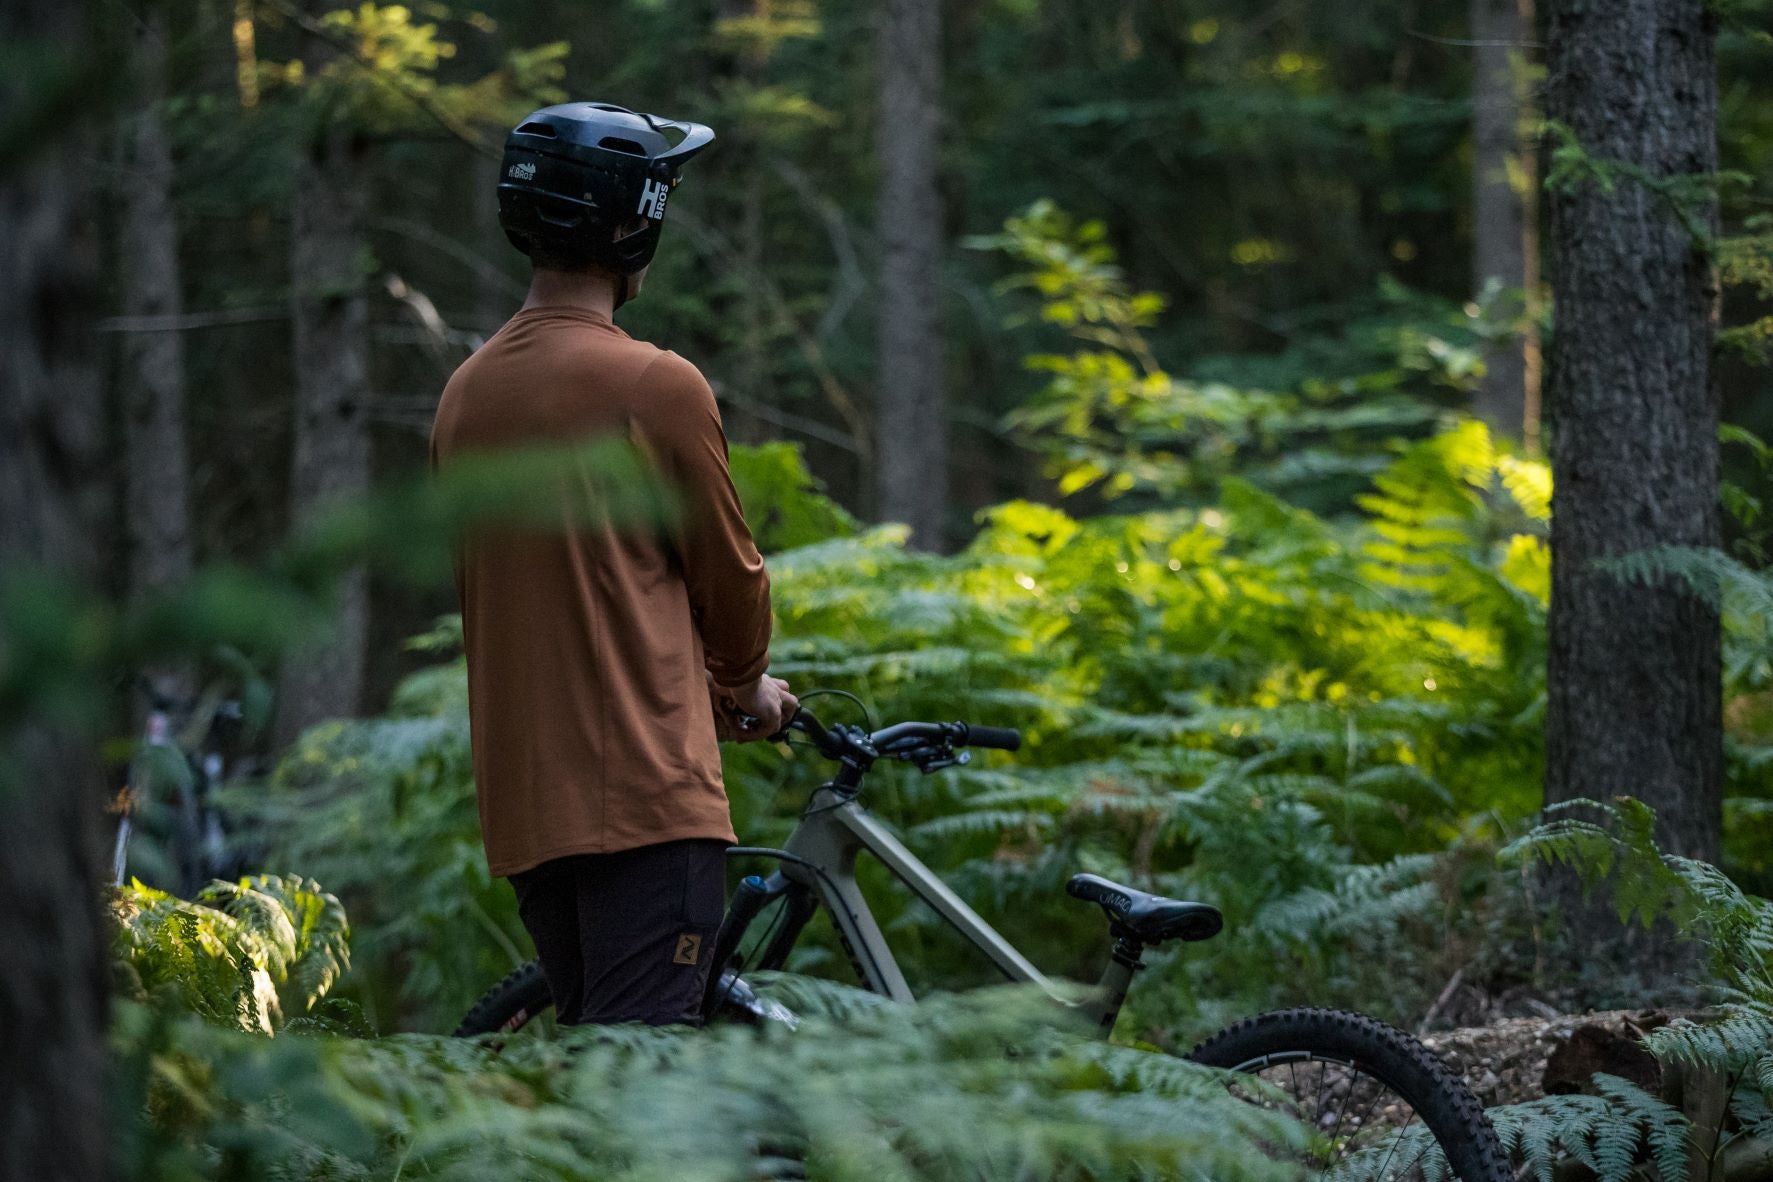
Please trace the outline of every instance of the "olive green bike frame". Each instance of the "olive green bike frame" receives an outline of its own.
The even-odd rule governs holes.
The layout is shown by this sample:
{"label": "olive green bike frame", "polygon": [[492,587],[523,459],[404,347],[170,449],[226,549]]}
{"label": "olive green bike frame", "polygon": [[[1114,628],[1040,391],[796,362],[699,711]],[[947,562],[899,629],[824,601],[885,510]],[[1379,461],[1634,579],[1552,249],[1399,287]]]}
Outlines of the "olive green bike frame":
{"label": "olive green bike frame", "polygon": [[1053,1000],[1078,1012],[1105,1034],[1112,1028],[1139,963],[1140,946],[1120,939],[1097,987],[1080,995],[1051,981],[858,803],[854,796],[828,784],[815,792],[787,844],[780,868],[782,877],[810,891],[826,907],[860,978],[869,989],[899,1002],[916,1000],[855,878],[857,855],[865,849],[1011,980],[1035,985]]}

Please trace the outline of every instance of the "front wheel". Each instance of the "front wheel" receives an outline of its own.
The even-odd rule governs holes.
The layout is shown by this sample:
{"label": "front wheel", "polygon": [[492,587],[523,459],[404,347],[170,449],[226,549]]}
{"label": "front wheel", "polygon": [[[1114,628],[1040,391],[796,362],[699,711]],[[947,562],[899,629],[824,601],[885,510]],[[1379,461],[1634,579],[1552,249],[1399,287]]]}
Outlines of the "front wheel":
{"label": "front wheel", "polygon": [[1241,1099],[1290,1112],[1313,1131],[1305,1164],[1313,1177],[1348,1182],[1413,1182],[1453,1177],[1462,1182],[1513,1182],[1502,1145],[1473,1092],[1431,1051],[1406,1033],[1369,1017],[1332,1010],[1302,1008],[1268,1013],[1239,1022],[1196,1046],[1190,1059],[1258,1079],[1267,1086],[1229,1085]]}

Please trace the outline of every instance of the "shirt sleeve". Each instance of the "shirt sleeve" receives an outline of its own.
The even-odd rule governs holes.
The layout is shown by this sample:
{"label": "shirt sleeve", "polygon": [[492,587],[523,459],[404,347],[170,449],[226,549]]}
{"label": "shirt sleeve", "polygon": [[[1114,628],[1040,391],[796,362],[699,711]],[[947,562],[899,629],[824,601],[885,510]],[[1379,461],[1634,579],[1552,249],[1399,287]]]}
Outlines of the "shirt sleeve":
{"label": "shirt sleeve", "polygon": [[717,685],[730,688],[749,684],[767,669],[771,624],[770,587],[764,563],[746,523],[729,471],[727,442],[713,392],[695,365],[668,351],[652,362],[642,375],[635,407],[645,444],[682,499],[682,515],[672,534],[694,617],[702,638],[707,668]]}

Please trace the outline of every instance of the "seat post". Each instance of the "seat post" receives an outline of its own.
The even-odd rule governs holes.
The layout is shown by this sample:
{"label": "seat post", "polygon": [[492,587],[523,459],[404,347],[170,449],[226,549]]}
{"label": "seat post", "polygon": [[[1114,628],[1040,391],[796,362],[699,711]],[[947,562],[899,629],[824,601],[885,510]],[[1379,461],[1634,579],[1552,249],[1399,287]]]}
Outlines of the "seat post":
{"label": "seat post", "polygon": [[1113,939],[1110,960],[1098,985],[1100,1013],[1097,1030],[1102,1038],[1109,1037],[1126,998],[1135,973],[1144,967],[1142,958],[1145,945],[1127,926],[1117,923],[1110,926]]}
{"label": "seat post", "polygon": [[1143,967],[1142,956],[1146,945],[1131,928],[1118,924],[1111,925],[1110,933],[1114,940],[1111,955],[1116,962],[1124,964],[1130,971],[1137,971]]}

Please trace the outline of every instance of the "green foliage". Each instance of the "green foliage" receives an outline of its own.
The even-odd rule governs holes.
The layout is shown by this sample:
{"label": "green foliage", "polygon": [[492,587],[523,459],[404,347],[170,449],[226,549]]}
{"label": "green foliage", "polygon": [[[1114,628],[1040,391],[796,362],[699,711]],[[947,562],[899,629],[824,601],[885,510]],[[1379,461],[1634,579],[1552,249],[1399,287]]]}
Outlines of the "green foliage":
{"label": "green foliage", "polygon": [[[1662,547],[1625,554],[1603,565],[1613,576],[1668,589],[1668,593],[1696,595],[1719,609],[1723,627],[1723,666],[1726,701],[1728,784],[1725,867],[1764,891],[1773,883],[1773,868],[1765,861],[1773,792],[1773,724],[1773,573],[1758,564],[1762,535],[1754,530],[1745,535],[1742,558],[1712,548]],[[1745,432],[1730,432],[1729,441],[1764,446]]]}
{"label": "green foliage", "polygon": [[[1710,952],[1712,974],[1733,1005],[1753,1007],[1773,1001],[1773,903],[1746,893],[1723,872],[1707,863],[1662,852],[1654,841],[1654,812],[1640,802],[1626,796],[1609,803],[1582,801],[1548,810],[1553,819],[1509,846],[1504,856],[1527,856],[1570,867],[1590,886],[1607,883],[1622,921],[1649,924],[1665,920],[1672,929],[1703,939]],[[1677,1045],[1659,1038],[1652,1043],[1665,1051]]]}
{"label": "green foliage", "polygon": [[1489,1113],[1506,1149],[1540,1182],[1551,1182],[1558,1161],[1571,1158],[1592,1170],[1601,1182],[1628,1182],[1640,1162],[1654,1159],[1664,1182],[1683,1182],[1686,1178],[1685,1144],[1690,1124],[1680,1111],[1625,1080],[1598,1072],[1593,1080],[1600,1094],[1552,1096],[1527,1104],[1492,1109]]}
{"label": "green foliage", "polygon": [[[440,75],[444,64],[457,56],[458,44],[441,33],[436,20],[422,21],[411,7],[365,0],[357,5],[323,11],[317,18],[282,0],[273,0],[271,7],[310,34],[309,52],[316,61],[257,62],[260,86],[273,95],[281,87],[293,90],[313,106],[316,119],[345,122],[367,134],[411,133],[439,126],[469,141],[477,140],[476,125],[504,127],[537,106],[564,101],[565,60],[571,47],[564,41],[507,50],[497,69],[470,82],[451,82]],[[448,21],[454,15],[442,4],[421,5],[423,14]],[[484,15],[471,14],[466,22],[471,30],[485,34],[493,25]]]}
{"label": "green foliage", "polygon": [[[267,661],[308,639],[329,618],[332,582],[339,573],[361,563],[397,580],[421,583],[447,574],[457,538],[472,524],[521,524],[538,520],[641,525],[671,520],[676,500],[634,450],[619,440],[536,448],[463,462],[439,477],[397,483],[357,503],[330,507],[253,565],[220,561],[204,564],[186,578],[121,606],[66,578],[22,564],[0,571],[0,760],[17,727],[31,719],[92,731],[109,703],[108,688],[117,669],[153,667],[157,661],[209,654],[218,665],[240,669],[248,655]],[[173,762],[162,763],[162,778],[187,774]]]}
{"label": "green foliage", "polygon": [[1440,418],[1436,402],[1469,391],[1481,371],[1470,328],[1446,324],[1403,328],[1395,334],[1385,368],[1333,380],[1308,380],[1287,391],[1243,388],[1221,381],[1186,381],[1165,370],[1146,340],[1165,304],[1159,294],[1130,289],[1100,221],[1077,221],[1043,200],[1007,222],[1002,234],[968,240],[973,247],[1006,252],[1022,269],[1001,285],[1005,291],[1030,290],[1040,301],[1039,321],[1060,330],[1075,348],[1071,353],[1037,353],[1027,359],[1028,368],[1048,376],[1044,388],[1006,419],[1028,445],[1043,454],[1063,496],[1094,487],[1109,498],[1137,492],[1149,498],[1200,497],[1231,471],[1303,503],[1336,498],[1336,490],[1381,468],[1388,445],[1399,436],[1419,436]]}
{"label": "green foliage", "polygon": [[1252,1148],[1297,1146],[1304,1132],[1281,1117],[1232,1098],[1213,1072],[1159,1055],[1087,1041],[1087,1032],[1053,1029],[1045,1000],[1002,988],[913,1008],[851,1004],[841,1025],[815,1015],[795,1031],[716,1028],[699,1032],[622,1028],[576,1031],[556,1043],[520,1040],[503,1047],[415,1035],[361,1041],[314,1035],[263,1040],[123,1009],[116,1040],[128,1084],[153,1122],[133,1139],[132,1177],[194,1176],[228,1180],[423,1177],[617,1180],[753,1178],[783,1156],[802,1158],[811,1177],[834,1181],[986,1176],[1090,1180],[1189,1177],[1256,1182],[1294,1175]]}
{"label": "green foliage", "polygon": [[1712,173],[1656,175],[1633,162],[1596,157],[1582,144],[1571,127],[1552,119],[1542,122],[1549,140],[1553,143],[1545,186],[1549,191],[1569,193],[1591,184],[1610,195],[1623,184],[1636,185],[1657,197],[1684,228],[1696,248],[1714,254],[1719,250],[1718,236],[1713,222],[1720,192],[1731,188],[1747,189],[1754,179],[1745,173],[1729,170]]}
{"label": "green foliage", "polygon": [[[1720,282],[1727,287],[1738,287],[1750,290],[1756,299],[1763,302],[1773,297],[1773,217],[1761,214],[1747,219],[1743,234],[1722,236],[1717,242],[1716,252]],[[1745,323],[1721,329],[1718,335],[1718,348],[1724,352],[1733,352],[1751,364],[1766,365],[1773,357],[1773,315],[1762,315]]]}
{"label": "green foliage", "polygon": [[349,927],[340,901],[308,879],[262,875],[231,882],[215,881],[190,902],[133,882],[115,893],[110,907],[116,923],[113,952],[128,995],[140,998],[167,992],[187,1010],[219,1025],[268,1034],[289,1020],[309,1014],[349,967]]}
{"label": "green foliage", "polygon": [[732,447],[729,461],[733,480],[747,511],[747,521],[761,551],[770,552],[792,549],[829,538],[850,536],[860,527],[854,517],[824,494],[821,484],[809,473],[800,450],[789,443],[779,442],[753,447]]}
{"label": "green foliage", "polygon": [[533,525],[587,529],[606,525],[643,526],[671,521],[678,507],[677,497],[650,462],[624,439],[601,438],[521,448],[496,454],[462,457],[439,475],[388,484],[370,499],[334,507],[293,537],[277,557],[276,570],[301,584],[359,561],[370,561],[386,574],[419,584],[447,579],[458,539],[466,528]]}
{"label": "green foliage", "polygon": [[270,837],[276,860],[305,867],[347,899],[357,920],[359,961],[372,970],[351,980],[347,993],[379,1024],[449,1029],[483,988],[531,956],[510,889],[488,874],[480,841],[468,743],[465,676],[459,659],[408,678],[384,719],[325,724],[307,734],[282,761],[271,789],[237,797],[237,805]]}

